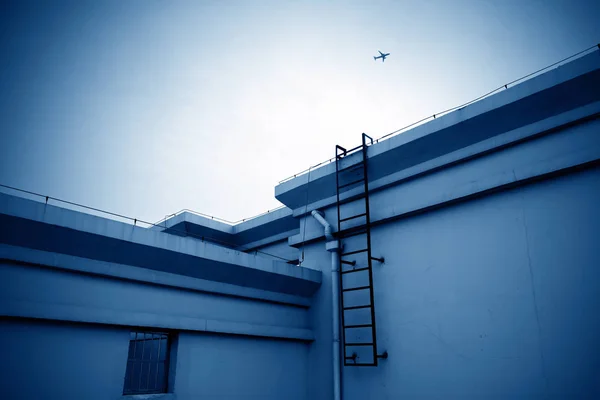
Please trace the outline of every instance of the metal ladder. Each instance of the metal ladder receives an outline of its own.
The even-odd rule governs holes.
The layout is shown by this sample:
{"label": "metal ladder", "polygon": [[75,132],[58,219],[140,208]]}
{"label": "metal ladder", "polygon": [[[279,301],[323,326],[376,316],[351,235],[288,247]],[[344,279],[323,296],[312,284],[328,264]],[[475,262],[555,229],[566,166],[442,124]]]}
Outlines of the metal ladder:
{"label": "metal ladder", "polygon": [[[337,236],[341,246],[339,253],[340,263],[340,296],[344,366],[378,366],[378,360],[387,358],[387,352],[378,355],[377,344],[372,265],[374,260],[383,264],[384,258],[372,257],[371,242],[371,224],[370,220],[367,157],[367,139],[373,144],[373,138],[363,133],[361,145],[348,150],[336,144],[336,184],[338,223]],[[349,201],[340,202],[340,193],[349,192]]]}

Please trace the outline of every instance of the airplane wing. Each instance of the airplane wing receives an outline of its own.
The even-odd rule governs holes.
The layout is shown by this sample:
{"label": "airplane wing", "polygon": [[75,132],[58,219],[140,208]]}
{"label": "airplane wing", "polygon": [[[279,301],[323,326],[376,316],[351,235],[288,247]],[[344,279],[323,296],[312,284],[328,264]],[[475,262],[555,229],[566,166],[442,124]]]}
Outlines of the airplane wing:
{"label": "airplane wing", "polygon": [[382,57],[384,54],[383,52],[382,54],[382,52],[378,50],[378,51]]}

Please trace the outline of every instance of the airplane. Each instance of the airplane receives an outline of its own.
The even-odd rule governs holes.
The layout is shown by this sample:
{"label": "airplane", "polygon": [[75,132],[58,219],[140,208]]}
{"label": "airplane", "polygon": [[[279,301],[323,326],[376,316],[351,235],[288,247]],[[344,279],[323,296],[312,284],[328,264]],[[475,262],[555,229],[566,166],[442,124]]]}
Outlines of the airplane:
{"label": "airplane", "polygon": [[382,59],[382,62],[384,62],[386,57],[390,55],[390,53],[385,54],[380,51],[379,50],[380,56],[375,57],[374,55],[374,60],[376,60],[380,58]]}

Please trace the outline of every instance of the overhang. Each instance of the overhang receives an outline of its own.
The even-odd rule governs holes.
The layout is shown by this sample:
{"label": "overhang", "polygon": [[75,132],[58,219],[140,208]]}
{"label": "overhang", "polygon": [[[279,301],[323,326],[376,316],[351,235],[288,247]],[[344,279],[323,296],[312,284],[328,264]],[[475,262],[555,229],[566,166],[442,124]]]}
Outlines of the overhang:
{"label": "overhang", "polygon": [[275,261],[194,239],[172,235],[49,205],[0,193],[0,242],[8,245],[120,264],[124,264],[206,280],[290,295],[305,297],[311,297],[320,286],[322,272],[304,267],[293,266],[281,261]]}
{"label": "overhang", "polygon": [[[574,110],[584,108],[600,101],[600,50],[585,56],[489,97],[391,138],[369,146],[367,150],[369,161],[369,181],[373,182],[446,155],[528,125],[550,119],[557,115],[565,115]],[[335,162],[311,171],[309,183],[307,173],[278,185],[275,189],[276,198],[294,211],[295,216],[303,215],[313,209],[329,205],[336,199]],[[356,153],[343,161],[350,164],[356,161],[361,154]]]}

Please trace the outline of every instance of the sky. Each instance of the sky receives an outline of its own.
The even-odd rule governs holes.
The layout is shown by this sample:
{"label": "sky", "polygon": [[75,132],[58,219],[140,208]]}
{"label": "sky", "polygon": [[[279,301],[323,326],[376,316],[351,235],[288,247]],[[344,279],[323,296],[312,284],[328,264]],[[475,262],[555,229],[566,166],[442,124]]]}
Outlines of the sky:
{"label": "sky", "polygon": [[[333,156],[335,145],[358,146],[362,131],[376,138],[444,109],[459,105],[502,85],[600,42],[600,2],[583,0],[259,1],[178,1],[156,0],[57,1],[1,0],[0,5],[0,183],[152,222],[185,208],[234,221],[280,206],[273,193],[278,181]],[[379,50],[391,53],[384,63],[372,60]]]}

